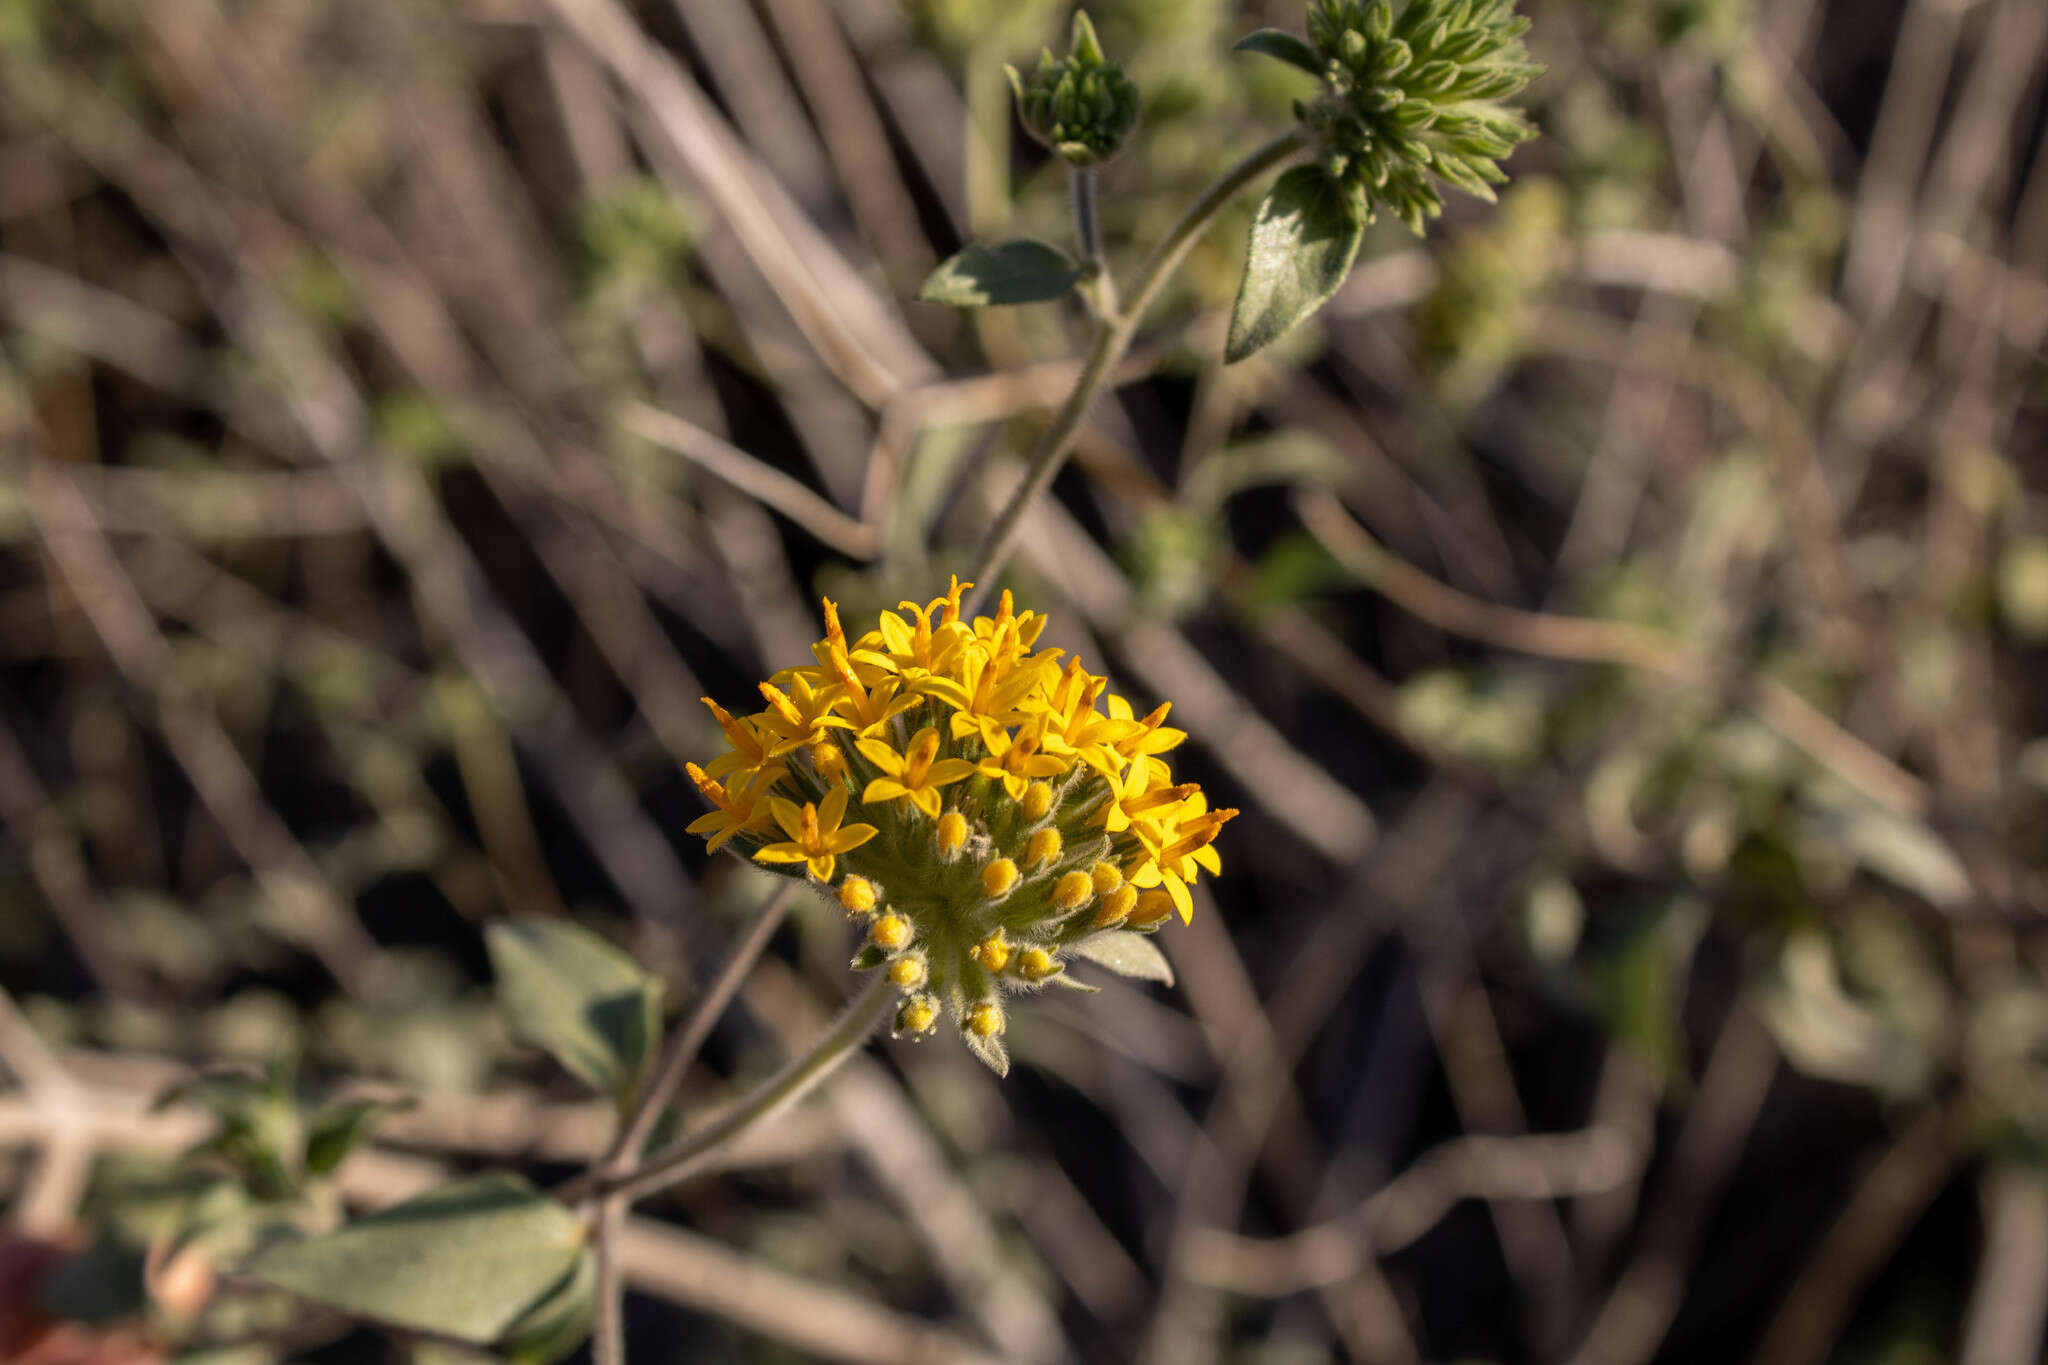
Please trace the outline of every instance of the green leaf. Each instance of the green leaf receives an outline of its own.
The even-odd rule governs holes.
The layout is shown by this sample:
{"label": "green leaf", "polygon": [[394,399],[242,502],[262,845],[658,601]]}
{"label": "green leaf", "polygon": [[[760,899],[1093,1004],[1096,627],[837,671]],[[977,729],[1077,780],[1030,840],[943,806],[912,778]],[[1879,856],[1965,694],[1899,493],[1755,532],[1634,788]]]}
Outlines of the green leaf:
{"label": "green leaf", "polygon": [[1000,1077],[1006,1077],[1009,1069],[1009,1059],[1006,1047],[1000,1035],[984,1037],[969,1030],[963,1030],[960,1036],[971,1052]]}
{"label": "green leaf", "polygon": [[336,1170],[354,1148],[368,1138],[378,1122],[387,1115],[410,1108],[411,1101],[373,1100],[347,1101],[326,1107],[309,1118],[303,1165],[310,1175],[324,1175]]}
{"label": "green leaf", "polygon": [[576,1269],[584,1246],[584,1226],[568,1209],[507,1172],[456,1181],[320,1237],[279,1245],[257,1256],[245,1273],[268,1285],[364,1319],[480,1345],[497,1341],[560,1288]]}
{"label": "green leaf", "polygon": [[1078,940],[1071,946],[1070,952],[1124,976],[1172,985],[1175,979],[1170,964],[1157,947],[1144,936],[1131,931],[1111,930]]}
{"label": "green leaf", "polygon": [[965,308],[1040,302],[1058,299],[1070,291],[1079,279],[1080,270],[1071,259],[1050,244],[1022,238],[993,247],[973,243],[937,268],[921,287],[919,301]]}
{"label": "green leaf", "polygon": [[1315,51],[1308,43],[1292,34],[1273,28],[1265,28],[1248,35],[1235,44],[1233,51],[1258,53],[1281,61],[1320,79],[1324,73],[1324,64]]}
{"label": "green leaf", "polygon": [[1364,215],[1346,187],[1312,164],[1283,172],[1261,205],[1251,231],[1246,268],[1233,308],[1226,350],[1226,363],[1235,363],[1264,348],[1326,302],[1345,281],[1358,251],[1365,226]]}
{"label": "green leaf", "polygon": [[589,1338],[595,1309],[596,1274],[594,1254],[587,1248],[578,1258],[576,1266],[567,1279],[509,1329],[498,1346],[513,1365],[553,1365],[571,1354]]}
{"label": "green leaf", "polygon": [[486,936],[496,976],[498,997],[515,1037],[552,1054],[567,1070],[624,1106],[628,1105],[658,1047],[661,986],[627,955],[588,931],[559,919],[535,919],[493,925]]}

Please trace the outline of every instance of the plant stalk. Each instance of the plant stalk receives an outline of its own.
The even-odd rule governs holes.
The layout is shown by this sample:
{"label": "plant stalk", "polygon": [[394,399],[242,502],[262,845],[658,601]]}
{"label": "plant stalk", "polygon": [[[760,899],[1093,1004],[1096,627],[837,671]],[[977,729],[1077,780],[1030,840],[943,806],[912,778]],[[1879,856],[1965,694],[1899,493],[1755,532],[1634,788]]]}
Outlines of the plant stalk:
{"label": "plant stalk", "polygon": [[1102,243],[1098,205],[1096,169],[1069,164],[1068,169],[1069,193],[1074,219],[1076,241],[1080,254],[1090,273],[1086,282],[1098,319],[1113,319],[1118,313],[1117,293]]}
{"label": "plant stalk", "polygon": [[1014,547],[1025,514],[1054,479],[1074,445],[1087,414],[1134,337],[1140,321],[1164,283],[1223,207],[1250,183],[1306,146],[1309,133],[1298,125],[1257,148],[1217,178],[1189,206],[1149,256],[1139,274],[1128,304],[1118,313],[1098,318],[1094,341],[1079,379],[1034,449],[1024,481],[1015,490],[985,540],[970,577],[975,585],[962,610],[970,618],[987,600]]}
{"label": "plant stalk", "polygon": [[599,1175],[586,1194],[601,1199],[633,1199],[680,1182],[696,1172],[711,1153],[796,1100],[854,1054],[895,1005],[895,989],[884,974],[879,973],[826,1033],[779,1073],[703,1128],[684,1136],[630,1171]]}

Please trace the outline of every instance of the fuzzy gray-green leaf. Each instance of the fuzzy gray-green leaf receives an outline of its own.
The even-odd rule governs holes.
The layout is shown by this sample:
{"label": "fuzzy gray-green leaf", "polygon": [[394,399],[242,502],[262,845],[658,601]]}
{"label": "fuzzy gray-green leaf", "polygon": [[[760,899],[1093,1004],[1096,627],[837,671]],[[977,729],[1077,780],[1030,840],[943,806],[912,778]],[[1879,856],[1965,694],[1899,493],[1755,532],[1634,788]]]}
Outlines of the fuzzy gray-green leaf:
{"label": "fuzzy gray-green leaf", "polygon": [[661,986],[627,955],[594,934],[564,921],[535,919],[492,926],[486,939],[497,979],[497,994],[514,1036],[551,1054],[570,1072],[623,1106],[631,1100],[659,1042]]}
{"label": "fuzzy gray-green leaf", "polygon": [[1054,300],[1067,294],[1079,279],[1080,269],[1063,253],[1048,244],[1027,238],[992,246],[972,244],[939,266],[927,279],[918,294],[919,301],[964,308],[1021,304]]}
{"label": "fuzzy gray-green leaf", "polygon": [[495,1342],[559,1287],[576,1267],[585,1240],[582,1224],[569,1209],[512,1175],[497,1173],[453,1182],[322,1236],[276,1246],[260,1254],[245,1272],[265,1284],[361,1318],[480,1345]]}
{"label": "fuzzy gray-green leaf", "polygon": [[1261,350],[1317,309],[1335,293],[1349,273],[1363,237],[1364,219],[1351,193],[1317,166],[1305,165],[1283,172],[1261,205],[1251,231],[1245,273],[1233,307],[1225,359],[1233,364]]}
{"label": "fuzzy gray-green leaf", "polygon": [[1124,976],[1171,985],[1175,979],[1172,969],[1162,952],[1145,936],[1130,931],[1112,930],[1079,940],[1069,949],[1074,954]]}

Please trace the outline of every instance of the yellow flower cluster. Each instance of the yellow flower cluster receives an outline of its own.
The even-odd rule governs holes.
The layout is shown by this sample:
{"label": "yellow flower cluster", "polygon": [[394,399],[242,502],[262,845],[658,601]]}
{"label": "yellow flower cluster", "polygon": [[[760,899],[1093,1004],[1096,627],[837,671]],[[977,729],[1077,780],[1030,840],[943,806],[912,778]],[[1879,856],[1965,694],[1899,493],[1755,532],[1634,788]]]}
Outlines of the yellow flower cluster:
{"label": "yellow flower cluster", "polygon": [[823,603],[828,635],[813,647],[817,664],[784,670],[759,687],[766,708],[740,717],[705,699],[731,744],[728,752],[689,773],[713,810],[689,826],[715,850],[730,843],[764,867],[832,887],[850,914],[866,922],[870,941],[855,967],[882,967],[906,993],[897,1031],[928,1032],[942,996],[975,1049],[1001,1070],[1002,993],[1062,980],[1065,956],[1117,957],[1090,949],[1107,934],[1155,929],[1175,909],[1184,921],[1193,913],[1189,884],[1221,867],[1212,841],[1235,810],[1210,810],[1198,785],[1177,782],[1163,756],[1186,737],[1165,724],[1166,704],[1143,716],[1059,649],[1034,649],[1047,618],[1016,611],[1007,591],[995,615],[963,620],[958,579],[944,596],[881,614],[875,629],[849,640],[831,600]]}

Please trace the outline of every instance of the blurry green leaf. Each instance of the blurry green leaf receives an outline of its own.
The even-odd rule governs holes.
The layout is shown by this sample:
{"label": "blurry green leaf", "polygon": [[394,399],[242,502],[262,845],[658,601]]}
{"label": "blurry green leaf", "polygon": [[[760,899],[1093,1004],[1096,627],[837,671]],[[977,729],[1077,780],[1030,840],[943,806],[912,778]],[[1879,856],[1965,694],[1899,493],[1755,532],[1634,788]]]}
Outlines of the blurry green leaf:
{"label": "blurry green leaf", "polygon": [[572,1354],[589,1336],[595,1307],[596,1271],[594,1254],[587,1248],[579,1257],[572,1276],[509,1329],[500,1342],[500,1348],[513,1365],[550,1365]]}
{"label": "blurry green leaf", "polygon": [[1314,77],[1320,78],[1324,73],[1324,62],[1306,41],[1282,30],[1267,28],[1248,35],[1234,45],[1233,51],[1258,53],[1291,65]]}
{"label": "blurry green leaf", "polygon": [[335,1170],[355,1148],[368,1138],[379,1121],[388,1115],[411,1107],[409,1100],[354,1100],[332,1105],[317,1112],[309,1119],[304,1161],[307,1172],[313,1175],[325,1175]]}
{"label": "blurry green leaf", "polygon": [[1704,904],[1683,898],[1660,908],[1634,926],[1610,949],[1598,972],[1604,1018],[1614,1041],[1644,1060],[1665,1086],[1682,1085],[1686,1077],[1684,1041],[1680,1015],[1692,955],[1709,917]]}
{"label": "blurry green leaf", "polygon": [[498,1340],[559,1288],[576,1269],[585,1239],[582,1223],[566,1208],[510,1174],[496,1173],[451,1183],[323,1236],[278,1246],[257,1256],[245,1272],[262,1283],[366,1319],[480,1345]]}
{"label": "blurry green leaf", "polygon": [[1124,976],[1172,985],[1175,979],[1172,969],[1164,955],[1147,937],[1130,931],[1112,930],[1078,940],[1070,948],[1071,953]]}
{"label": "blurry green leaf", "polygon": [[625,1107],[629,1103],[654,1055],[659,1036],[661,985],[623,952],[583,928],[554,918],[492,925],[486,938],[497,979],[497,995],[516,1038],[551,1053],[567,1070]]}
{"label": "blurry green leaf", "polygon": [[450,414],[431,397],[418,391],[404,390],[389,394],[378,402],[372,423],[377,437],[384,445],[429,469],[466,463],[469,457],[469,441]]}
{"label": "blurry green leaf", "polygon": [[926,280],[917,297],[922,302],[965,308],[1040,302],[1061,298],[1074,287],[1081,271],[1067,255],[1040,241],[1021,239],[996,246],[970,245],[938,267]]}
{"label": "blurry green leaf", "polygon": [[1261,204],[1251,232],[1245,272],[1233,306],[1225,355],[1226,363],[1235,363],[1262,349],[1323,305],[1345,281],[1357,254],[1365,226],[1364,212],[1350,191],[1317,166],[1298,166],[1284,172]]}

